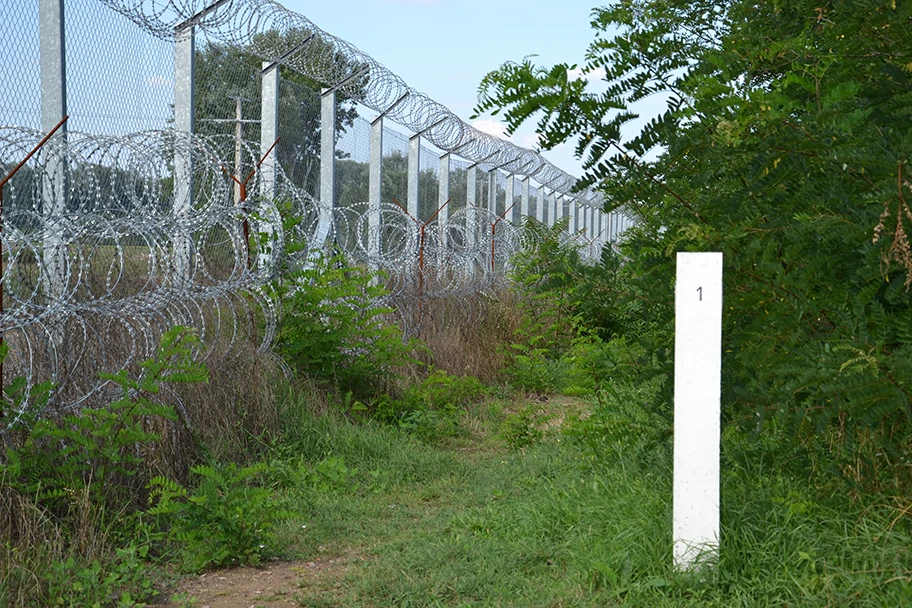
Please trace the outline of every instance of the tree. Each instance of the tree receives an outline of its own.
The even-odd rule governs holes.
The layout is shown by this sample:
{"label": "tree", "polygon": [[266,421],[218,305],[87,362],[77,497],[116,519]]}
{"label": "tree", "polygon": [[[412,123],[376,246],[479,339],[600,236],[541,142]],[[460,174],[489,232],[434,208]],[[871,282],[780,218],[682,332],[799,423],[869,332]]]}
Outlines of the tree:
{"label": "tree", "polygon": [[[248,100],[241,105],[246,118],[258,120],[261,106],[261,82],[262,58],[255,52],[259,48],[290,48],[306,38],[308,33],[298,30],[289,30],[281,34],[273,31],[258,35],[249,48],[233,46],[209,41],[199,46],[196,52],[195,85],[196,128],[198,133],[212,138],[219,143],[223,162],[234,158],[236,98]],[[280,164],[293,184],[314,195],[319,192],[319,176],[321,113],[320,83],[295,71],[281,67],[279,101],[279,133],[281,140],[275,152]],[[336,70],[350,72],[358,68],[327,43],[312,37],[308,42],[308,56],[319,57],[337,66]],[[352,98],[338,95],[336,112],[336,132],[340,133],[353,124],[357,111]],[[248,142],[259,142],[259,125],[253,121],[243,124],[243,139]],[[260,151],[255,145],[251,154],[245,155],[245,166],[248,171],[257,160],[252,157]]]}
{"label": "tree", "polygon": [[[805,443],[807,455],[822,452],[821,435],[855,462],[838,470],[856,480],[871,479],[876,471],[895,471],[910,451],[912,387],[912,258],[908,236],[912,215],[908,204],[912,122],[908,121],[912,98],[912,5],[885,0],[793,2],[622,0],[592,13],[595,36],[581,70],[590,76],[604,69],[605,92],[589,92],[586,80],[569,78],[570,64],[541,69],[527,60],[505,64],[482,81],[477,111],[502,111],[511,132],[526,120],[537,119],[545,149],[572,139],[587,171],[583,183],[594,184],[606,194],[609,208],[627,206],[639,220],[623,248],[630,262],[621,268],[613,314],[647,313],[654,329],[638,337],[654,350],[672,345],[674,252],[716,250],[725,253],[725,294],[723,380],[724,416],[768,433],[774,427]],[[622,141],[622,128],[636,121],[639,102],[654,95],[665,96],[667,106],[632,138]],[[658,364],[662,373],[671,373],[671,361]]]}

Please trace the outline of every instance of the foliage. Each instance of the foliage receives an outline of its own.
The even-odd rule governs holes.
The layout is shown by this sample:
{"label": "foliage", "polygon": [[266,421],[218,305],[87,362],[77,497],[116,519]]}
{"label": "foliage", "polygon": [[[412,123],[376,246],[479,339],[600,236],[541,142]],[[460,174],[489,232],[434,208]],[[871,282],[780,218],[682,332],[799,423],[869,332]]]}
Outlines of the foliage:
{"label": "foliage", "polygon": [[348,468],[345,463],[344,457],[336,456],[330,456],[315,465],[309,477],[310,485],[320,492],[333,492],[338,491],[344,487],[350,479],[357,475],[358,470]]}
{"label": "foliage", "polygon": [[169,526],[168,537],[178,544],[184,566],[192,572],[215,566],[258,564],[264,556],[270,555],[275,549],[273,545],[273,530],[279,521],[289,516],[270,489],[255,485],[255,481],[268,467],[263,463],[242,468],[231,462],[226,466],[197,465],[190,470],[199,478],[199,484],[191,491],[165,477],[158,476],[149,481],[152,492],[150,499],[156,503],[148,511],[149,515],[163,516]]}
{"label": "foliage", "polygon": [[458,434],[458,416],[464,412],[467,405],[478,401],[488,390],[475,378],[470,376],[452,376],[441,370],[435,370],[420,382],[407,387],[397,399],[388,395],[381,396],[374,404],[374,413],[381,421],[395,424],[427,441],[431,441]]}
{"label": "foliage", "polygon": [[309,487],[320,493],[334,493],[343,490],[358,473],[358,468],[350,468],[346,465],[344,456],[328,455],[313,466],[290,446],[280,445],[273,451],[263,478],[275,488],[294,490]]}
{"label": "foliage", "polygon": [[[478,111],[502,110],[510,131],[536,114],[545,149],[572,139],[585,159],[586,179],[604,192],[611,208],[623,206],[639,220],[620,245],[624,263],[614,266],[615,279],[586,299],[604,303],[613,311],[596,324],[648,353],[658,353],[672,344],[675,255],[679,250],[724,252],[723,417],[759,434],[776,433],[782,449],[776,458],[788,459],[794,444],[809,446],[825,435],[846,480],[882,490],[908,456],[910,443],[912,355],[912,258],[909,254],[908,152],[912,147],[910,4],[884,1],[788,2],[620,0],[593,11],[594,38],[581,69],[585,77],[602,80],[601,90],[590,90],[586,78],[570,78],[570,64],[540,69],[529,60],[505,65],[482,81]],[[647,98],[664,100],[666,107],[644,123],[637,121]],[[670,358],[660,355],[647,368],[653,378],[671,373]],[[871,439],[882,448],[865,456],[858,447]],[[561,280],[567,275],[557,268],[547,274]],[[640,132],[622,142],[627,130]]]}
{"label": "foliage", "polygon": [[[626,297],[631,285],[622,268],[620,256],[610,247],[605,248],[599,261],[594,264],[583,262],[573,241],[566,238],[566,219],[549,227],[529,217],[523,227],[521,246],[511,262],[510,280],[521,296],[519,306],[521,322],[506,353],[507,365],[505,373],[513,387],[540,394],[555,392],[578,396],[594,395],[604,383],[628,380],[648,381],[656,375],[663,375],[667,362],[667,327],[652,318],[658,307],[644,306],[641,300]],[[641,346],[644,341],[654,345],[650,353]],[[649,407],[658,407],[662,400],[658,400]],[[662,415],[670,415],[666,408]]]}
{"label": "foliage", "polygon": [[646,469],[670,458],[672,428],[671,419],[661,398],[667,380],[663,377],[655,377],[645,382],[627,379],[606,382],[596,394],[596,403],[587,417],[573,419],[565,428],[566,434],[576,440],[585,452],[601,460],[612,460],[624,456],[627,460],[644,464]]}
{"label": "foliage", "polygon": [[[72,606],[77,607],[132,606],[156,596],[146,561],[157,536],[141,518],[143,480],[154,456],[154,445],[161,438],[155,427],[178,418],[173,407],[157,402],[163,384],[206,381],[206,369],[194,359],[198,340],[192,331],[178,326],[164,333],[153,357],[139,364],[139,375],[134,379],[126,370],[102,376],[120,388],[120,397],[104,408],[89,408],[57,418],[39,418],[27,411],[7,435],[9,443],[0,465],[0,501],[4,506],[0,525],[9,571],[0,573],[0,581],[9,585],[9,592],[28,605]],[[15,378],[4,389],[18,410],[24,397],[24,378]],[[48,383],[32,387],[31,401],[42,405],[52,387]]]}
{"label": "foliage", "polygon": [[329,384],[359,396],[370,395],[392,378],[403,365],[413,360],[411,355],[418,347],[418,341],[405,339],[397,327],[386,322],[383,317],[392,311],[378,304],[378,300],[386,293],[384,287],[378,283],[376,275],[368,270],[348,263],[343,254],[329,255],[314,253],[304,268],[289,273],[290,283],[278,287],[283,297],[283,316],[276,343],[276,350],[293,367],[318,382]]}
{"label": "foliage", "polygon": [[45,575],[48,597],[52,599],[50,605],[68,608],[99,608],[103,606],[113,606],[117,608],[129,608],[146,605],[142,602],[157,595],[145,561],[148,556],[148,545],[130,544],[127,548],[115,550],[115,559],[109,567],[104,567],[97,558],[84,566],[72,556],[52,562],[49,572]]}
{"label": "foliage", "polygon": [[[61,517],[66,517],[72,501],[87,492],[94,504],[119,508],[135,499],[135,490],[128,482],[144,470],[142,448],[158,441],[161,435],[149,428],[149,420],[156,418],[176,420],[177,414],[172,406],[153,401],[164,383],[203,382],[207,377],[205,367],[193,359],[198,340],[192,331],[178,326],[165,332],[153,356],[139,364],[140,372],[138,379],[131,378],[126,368],[115,374],[101,374],[120,388],[121,396],[105,408],[87,408],[60,418],[25,419],[17,433],[22,436],[18,445],[7,448],[0,471],[11,488],[23,495],[36,497],[40,503]],[[19,378],[7,386],[9,392],[16,392],[21,383]]]}
{"label": "foliage", "polygon": [[531,445],[543,437],[543,433],[539,427],[547,419],[541,410],[541,406],[532,402],[517,412],[508,414],[500,425],[498,436],[502,439],[513,449],[521,449]]}
{"label": "foliage", "polygon": [[610,246],[603,248],[600,259],[594,264],[584,263],[573,240],[565,238],[569,220],[565,218],[549,227],[533,218],[526,218],[521,235],[520,248],[511,260],[510,278],[513,285],[521,292],[532,298],[528,306],[538,319],[537,325],[524,331],[530,335],[546,335],[552,344],[566,345],[566,334],[559,333],[569,318],[577,326],[583,326],[594,331],[605,340],[622,331],[637,331],[638,325],[629,325],[638,311],[631,311],[618,305],[617,291],[621,259]]}

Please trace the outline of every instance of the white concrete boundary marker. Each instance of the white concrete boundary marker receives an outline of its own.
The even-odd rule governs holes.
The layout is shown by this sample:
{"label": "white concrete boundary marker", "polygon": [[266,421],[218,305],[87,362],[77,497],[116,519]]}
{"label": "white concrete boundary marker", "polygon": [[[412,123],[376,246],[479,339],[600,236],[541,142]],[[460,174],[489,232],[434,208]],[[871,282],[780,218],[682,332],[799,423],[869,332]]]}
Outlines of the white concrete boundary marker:
{"label": "white concrete boundary marker", "polygon": [[675,368],[673,519],[674,563],[679,570],[686,570],[716,561],[719,543],[720,467],[720,392],[721,370],[722,260],[722,253],[681,253],[677,253],[677,272],[675,296],[676,317]]}

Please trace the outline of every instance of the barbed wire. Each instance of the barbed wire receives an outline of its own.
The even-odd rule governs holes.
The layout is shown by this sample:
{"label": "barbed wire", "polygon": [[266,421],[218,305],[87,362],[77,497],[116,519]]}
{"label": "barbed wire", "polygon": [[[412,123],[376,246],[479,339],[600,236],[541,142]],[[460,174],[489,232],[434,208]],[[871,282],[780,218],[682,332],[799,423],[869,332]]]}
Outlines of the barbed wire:
{"label": "barbed wire", "polygon": [[[128,368],[151,355],[162,332],[177,324],[197,328],[203,346],[198,358],[210,364],[232,355],[239,340],[267,350],[274,336],[281,306],[269,286],[281,265],[305,265],[307,253],[294,260],[281,259],[285,241],[304,243],[304,253],[324,246],[316,236],[322,205],[282,176],[278,199],[288,214],[300,219],[286,235],[276,201],[254,195],[244,208],[235,204],[233,186],[216,154],[219,143],[200,136],[158,130],[116,137],[71,132],[50,142],[9,184],[0,237],[7,257],[2,277],[7,305],[0,317],[0,332],[10,348],[5,374],[26,378],[26,396],[34,382],[50,380],[56,386],[48,407],[67,409],[111,398],[113,387],[98,377],[98,372]],[[361,204],[325,209],[332,218],[330,241],[352,261],[383,272],[389,294],[376,305],[474,294],[498,285],[519,242],[519,229],[484,209],[466,208],[425,225],[423,240],[420,226],[397,204]],[[170,163],[179,147],[193,159],[194,208],[175,214],[173,176]],[[0,130],[0,160],[23,157],[43,136],[42,131],[4,126]],[[51,159],[66,166],[67,177],[62,194],[52,190]],[[245,238],[242,227],[245,220],[269,236],[263,247]],[[57,215],[42,212],[43,200],[60,195],[66,209]],[[2,422],[7,428],[16,422],[25,408]]]}
{"label": "barbed wire", "polygon": [[[220,95],[254,91],[258,67],[233,56],[220,89],[205,100],[206,126],[198,135],[163,129],[126,133],[117,116],[130,108],[117,106],[106,112],[87,113],[87,82],[80,82],[80,116],[93,133],[71,131],[54,136],[6,185],[0,235],[4,259],[0,337],[10,347],[0,382],[19,376],[25,379],[18,407],[0,419],[0,436],[37,405],[29,398],[36,383],[50,381],[55,385],[46,407],[59,411],[108,403],[118,390],[98,374],[132,367],[152,355],[162,333],[176,324],[196,328],[201,340],[197,357],[209,366],[231,361],[254,348],[266,354],[276,334],[282,307],[271,285],[282,269],[308,267],[314,251],[333,246],[352,262],[379,271],[388,293],[375,305],[393,307],[405,330],[414,334],[427,319],[414,303],[497,292],[520,242],[520,228],[494,210],[516,200],[516,191],[506,194],[503,176],[496,171],[491,191],[477,179],[476,206],[463,199],[430,221],[418,223],[385,192],[383,203],[369,204],[355,188],[341,201],[317,201],[314,175],[323,161],[316,152],[314,87],[334,88],[455,156],[451,175],[465,176],[470,167],[527,175],[557,193],[569,194],[577,181],[536,153],[477,130],[347,42],[320,30],[304,17],[265,0],[98,0],[141,28],[137,49],[146,47],[150,38],[174,42],[175,31],[193,24],[205,40],[281,65],[315,84],[289,81],[282,90],[299,105],[281,108],[289,123],[308,131],[276,148],[275,198],[261,196],[258,173],[247,186],[248,198],[240,202],[230,174],[243,164],[245,173],[261,154],[251,118],[244,120],[240,138],[230,132],[233,122]],[[46,134],[30,127],[0,125],[0,175],[24,158]],[[432,193],[440,176],[430,150],[422,147],[422,206],[436,206]],[[192,206],[179,203],[175,158],[189,159]],[[560,237],[587,258],[597,258],[599,240],[565,233]],[[10,102],[1,118],[37,115],[32,94]],[[402,163],[406,137],[390,132],[383,160]],[[169,109],[145,108],[154,119],[136,118],[160,129]],[[600,195],[588,190],[573,195],[577,203],[602,206]],[[162,76],[153,70],[146,85],[158,87]],[[287,243],[302,244],[299,253],[286,255]],[[167,62],[158,42],[155,61]],[[109,117],[113,134],[103,133]],[[95,65],[84,57],[83,71]],[[539,188],[538,206],[547,201]]]}
{"label": "barbed wire", "polygon": [[[268,62],[276,62],[295,72],[362,104],[425,138],[440,150],[456,154],[484,167],[498,167],[508,172],[530,176],[548,188],[563,193],[571,193],[577,180],[545,159],[541,154],[475,129],[443,105],[408,85],[402,79],[373,58],[346,41],[322,30],[305,17],[269,0],[100,0],[106,5],[129,18],[155,36],[172,41],[177,29],[192,24],[206,37],[243,50]],[[602,196],[589,188],[575,194],[580,203],[601,207]]]}

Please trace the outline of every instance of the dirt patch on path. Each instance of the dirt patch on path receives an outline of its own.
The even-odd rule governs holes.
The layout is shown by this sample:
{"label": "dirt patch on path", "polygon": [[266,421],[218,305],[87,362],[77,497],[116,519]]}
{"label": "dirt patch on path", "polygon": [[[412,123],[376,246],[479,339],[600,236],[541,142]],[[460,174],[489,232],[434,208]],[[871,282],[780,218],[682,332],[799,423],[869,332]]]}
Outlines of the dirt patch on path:
{"label": "dirt patch on path", "polygon": [[165,608],[182,608],[191,606],[195,608],[279,608],[300,607],[303,599],[315,594],[323,597],[343,594],[340,581],[353,562],[361,559],[353,554],[334,557],[322,556],[311,561],[272,562],[256,567],[235,568],[210,572],[185,580],[171,594],[171,601],[161,605]]}

